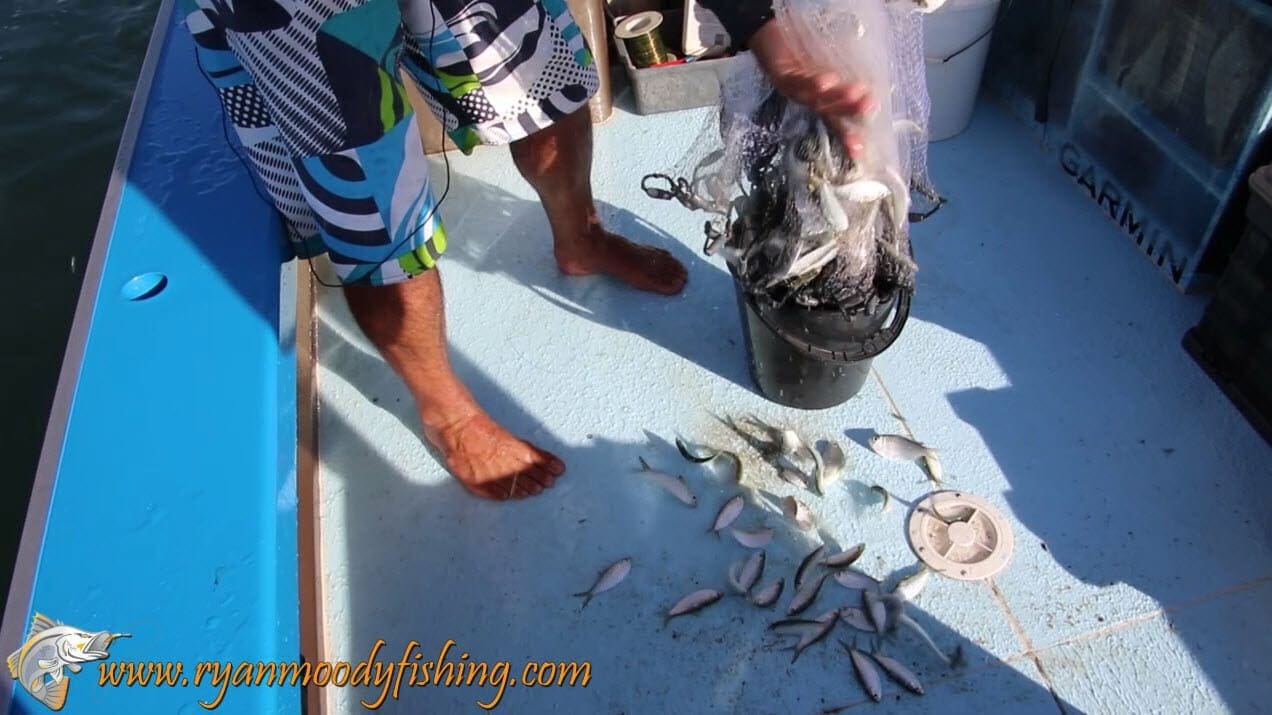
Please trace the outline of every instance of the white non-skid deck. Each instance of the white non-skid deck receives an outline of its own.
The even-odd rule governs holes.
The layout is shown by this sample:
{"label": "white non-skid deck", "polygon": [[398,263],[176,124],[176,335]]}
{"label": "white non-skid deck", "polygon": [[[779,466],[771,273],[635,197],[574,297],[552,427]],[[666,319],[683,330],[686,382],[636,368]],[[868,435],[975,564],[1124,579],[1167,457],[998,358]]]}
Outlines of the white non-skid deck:
{"label": "white non-skid deck", "polygon": [[[672,299],[640,294],[599,279],[565,279],[553,268],[547,219],[502,149],[452,157],[451,192],[442,209],[452,242],[442,266],[454,365],[485,406],[509,428],[564,457],[570,470],[555,489],[527,502],[478,502],[451,480],[424,447],[410,395],[357,330],[338,291],[321,292],[319,345],[322,565],[328,660],[361,661],[382,638],[381,660],[397,659],[412,639],[428,661],[453,639],[449,660],[511,661],[516,676],[525,661],[589,661],[592,678],[587,688],[510,688],[498,706],[508,712],[650,713],[677,712],[813,713],[840,706],[896,712],[1255,712],[1272,700],[1272,632],[1267,629],[1272,592],[1272,453],[1178,345],[1205,305],[1201,298],[1181,296],[1042,151],[1026,128],[987,104],[966,134],[931,148],[933,175],[951,203],[913,233],[921,270],[912,321],[858,398],[835,410],[806,414],[767,403],[751,387],[733,288],[722,263],[701,258],[703,215],[643,195],[639,178],[671,167],[698,132],[701,111],[641,118],[621,111],[597,130],[595,189],[610,228],[669,248],[691,267],[686,294]],[[863,447],[868,434],[906,429],[941,450],[950,486],[981,496],[1009,513],[1018,546],[1013,561],[991,584],[935,580],[914,606],[914,615],[946,650],[964,643],[969,663],[952,673],[909,635],[887,650],[923,675],[928,695],[915,697],[888,683],[883,705],[868,701],[836,639],[852,637],[845,627],[794,663],[765,627],[779,616],[731,599],[663,628],[661,612],[700,586],[726,589],[726,567],[747,550],[704,534],[718,507],[735,492],[725,465],[717,472],[685,463],[670,442],[676,435],[743,448],[712,416],[746,412],[790,424],[811,438],[839,438],[852,462],[851,475],[821,499],[805,494],[831,543],[869,545],[861,568],[882,578],[916,564],[905,537],[903,504],[880,514],[867,489],[877,483],[910,501],[928,489],[918,469],[877,459]],[[764,579],[790,578],[814,539],[788,525],[760,493],[738,524],[777,526]],[[493,687],[403,687],[381,712],[466,712],[492,699]],[[637,458],[684,475],[700,498],[698,509],[687,509],[636,475]],[[628,580],[584,609],[570,594],[588,588],[601,568],[626,555],[636,563]],[[380,696],[377,687],[328,691],[331,713],[350,713]],[[830,581],[809,616],[849,602],[853,594]],[[770,472],[754,467],[773,496],[795,493]]]}

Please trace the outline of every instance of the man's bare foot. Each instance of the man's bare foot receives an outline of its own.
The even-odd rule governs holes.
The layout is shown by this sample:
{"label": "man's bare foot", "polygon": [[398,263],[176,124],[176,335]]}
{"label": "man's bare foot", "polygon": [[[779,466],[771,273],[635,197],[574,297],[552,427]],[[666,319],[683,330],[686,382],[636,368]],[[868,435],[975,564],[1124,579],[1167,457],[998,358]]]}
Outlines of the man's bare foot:
{"label": "man's bare foot", "polygon": [[684,289],[688,278],[686,268],[667,251],[653,247],[634,243],[620,236],[596,227],[589,238],[567,247],[558,244],[555,253],[558,266],[563,273],[573,276],[604,274],[615,278],[639,290],[665,295],[676,295]]}
{"label": "man's bare foot", "polygon": [[441,429],[424,429],[427,439],[441,451],[451,473],[470,491],[478,496],[494,500],[520,499],[536,495],[548,488],[565,472],[565,465],[559,458],[509,433],[483,412],[476,412]]}

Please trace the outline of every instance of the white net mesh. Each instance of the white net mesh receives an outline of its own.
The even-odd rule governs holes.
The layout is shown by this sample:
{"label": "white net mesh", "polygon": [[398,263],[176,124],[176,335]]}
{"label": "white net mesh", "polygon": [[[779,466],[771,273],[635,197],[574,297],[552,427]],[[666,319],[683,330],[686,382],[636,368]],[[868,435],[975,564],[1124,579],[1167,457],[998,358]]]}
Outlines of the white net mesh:
{"label": "white net mesh", "polygon": [[807,307],[835,309],[850,314],[873,311],[893,298],[897,290],[911,290],[917,268],[910,254],[909,231],[913,189],[921,200],[938,200],[927,174],[926,135],[929,107],[925,81],[920,18],[910,0],[776,0],[777,20],[789,43],[817,70],[835,72],[849,80],[867,84],[880,109],[871,115],[853,120],[852,133],[861,139],[865,150],[850,160],[839,136],[815,114],[777,94],[753,58],[746,54],[733,75],[724,82],[720,112],[708,119],[694,148],[672,171],[672,185],[657,195],[715,215],[707,224],[707,254],[720,254],[748,293],[781,304],[792,301]]}

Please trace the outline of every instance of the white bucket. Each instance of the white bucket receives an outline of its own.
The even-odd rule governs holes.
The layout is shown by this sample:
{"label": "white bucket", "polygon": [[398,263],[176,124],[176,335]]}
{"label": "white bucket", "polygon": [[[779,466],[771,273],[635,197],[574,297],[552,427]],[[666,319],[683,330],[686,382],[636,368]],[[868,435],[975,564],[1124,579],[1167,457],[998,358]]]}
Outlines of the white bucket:
{"label": "white bucket", "polygon": [[970,122],[978,94],[992,36],[991,30],[995,21],[1000,0],[948,0],[938,11],[924,16],[924,52],[926,59],[926,76],[931,105],[929,125],[930,141],[939,141],[953,137],[966,129]]}

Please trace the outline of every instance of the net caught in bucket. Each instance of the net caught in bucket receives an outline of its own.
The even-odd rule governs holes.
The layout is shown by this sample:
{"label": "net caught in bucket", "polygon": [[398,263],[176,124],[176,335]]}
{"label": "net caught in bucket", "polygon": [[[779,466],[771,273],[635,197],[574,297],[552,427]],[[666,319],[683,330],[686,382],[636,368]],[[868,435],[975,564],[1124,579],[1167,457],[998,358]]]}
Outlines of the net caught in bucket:
{"label": "net caught in bucket", "polygon": [[839,137],[819,116],[777,93],[752,57],[723,83],[720,112],[708,118],[694,147],[669,174],[645,176],[644,189],[653,198],[678,200],[687,207],[714,215],[705,225],[707,255],[721,255],[746,294],[776,304],[836,310],[850,316],[870,313],[893,302],[899,291],[912,291],[917,270],[909,245],[909,222],[934,211],[941,201],[927,174],[925,135],[929,110],[924,73],[920,9],[910,0],[776,0],[775,17],[789,44],[819,70],[836,72],[849,81],[866,83],[879,109],[868,116],[850,119],[865,151],[850,159]]}

